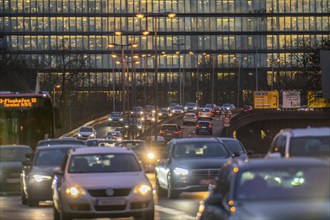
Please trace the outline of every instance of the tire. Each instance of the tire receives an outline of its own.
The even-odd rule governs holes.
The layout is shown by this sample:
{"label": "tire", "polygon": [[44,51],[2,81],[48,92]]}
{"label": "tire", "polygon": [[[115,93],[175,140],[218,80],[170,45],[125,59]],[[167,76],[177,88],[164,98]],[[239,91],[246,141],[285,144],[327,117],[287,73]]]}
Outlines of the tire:
{"label": "tire", "polygon": [[28,197],[27,202],[28,206],[31,207],[35,207],[39,205],[39,201],[30,197]]}
{"label": "tire", "polygon": [[27,199],[25,193],[23,189],[21,189],[21,199],[22,205],[27,205]]}
{"label": "tire", "polygon": [[157,176],[156,177],[156,190],[158,197],[165,197],[166,195],[166,190],[162,188],[161,187],[159,184],[159,182]]}
{"label": "tire", "polygon": [[170,178],[168,178],[168,182],[167,197],[169,199],[176,199],[178,198],[180,193],[176,190],[172,189],[172,184]]}

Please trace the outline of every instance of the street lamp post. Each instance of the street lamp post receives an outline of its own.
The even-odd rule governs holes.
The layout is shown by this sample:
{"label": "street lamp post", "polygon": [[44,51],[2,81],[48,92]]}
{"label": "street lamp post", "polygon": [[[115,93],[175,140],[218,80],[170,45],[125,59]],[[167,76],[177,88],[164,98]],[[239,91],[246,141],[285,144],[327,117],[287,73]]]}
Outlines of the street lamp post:
{"label": "street lamp post", "polygon": [[177,53],[178,57],[179,71],[179,101],[180,105],[183,105],[183,100],[184,98],[183,99],[184,90],[183,92],[184,89],[182,85],[183,83],[181,71],[181,57],[180,59],[181,53],[181,46],[183,46],[186,44],[184,43],[174,43],[172,44],[178,46],[179,51]]}
{"label": "street lamp post", "polygon": [[[55,108],[56,104],[56,89],[62,88],[61,87],[61,85],[59,84],[55,84],[53,88],[53,105]],[[55,109],[53,109],[53,132],[55,136],[56,124],[56,118]]]}
{"label": "street lamp post", "polygon": [[271,91],[275,90],[274,89],[274,64],[279,62],[281,60],[277,59],[267,59],[267,62],[268,60],[271,64],[272,71],[271,80]]}
{"label": "street lamp post", "polygon": [[238,68],[237,83],[237,107],[239,107],[240,103],[240,83],[241,79],[240,81],[241,73],[241,65],[242,61],[248,59],[245,57],[235,57],[234,59],[236,60],[238,64]]}

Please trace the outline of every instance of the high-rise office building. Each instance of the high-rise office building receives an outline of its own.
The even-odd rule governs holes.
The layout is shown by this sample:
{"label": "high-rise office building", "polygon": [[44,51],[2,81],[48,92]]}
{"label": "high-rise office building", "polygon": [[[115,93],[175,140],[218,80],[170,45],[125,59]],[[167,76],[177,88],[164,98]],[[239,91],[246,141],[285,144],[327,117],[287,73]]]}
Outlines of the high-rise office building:
{"label": "high-rise office building", "polygon": [[[299,64],[296,57],[311,50],[307,45],[315,45],[330,38],[330,0],[0,0],[0,32],[7,45],[7,52],[21,54],[32,63],[38,64],[38,72],[42,88],[52,90],[51,82],[57,82],[65,76],[69,76],[70,68],[75,69],[70,79],[71,89],[77,91],[92,91],[120,101],[128,94],[135,94],[135,104],[152,101],[156,92],[159,105],[166,105],[170,102],[179,102],[196,101],[201,104],[208,102],[218,103],[229,102],[238,104],[250,101],[254,90],[281,89],[281,80],[295,81],[296,73],[307,67]],[[175,13],[175,17],[169,18],[169,13]],[[136,14],[144,14],[142,18]]]}

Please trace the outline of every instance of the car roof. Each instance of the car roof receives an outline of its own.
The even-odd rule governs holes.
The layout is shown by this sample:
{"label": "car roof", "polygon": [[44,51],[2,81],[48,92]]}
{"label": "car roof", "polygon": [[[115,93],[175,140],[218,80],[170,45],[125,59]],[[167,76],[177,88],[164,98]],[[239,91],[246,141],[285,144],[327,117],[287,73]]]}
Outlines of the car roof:
{"label": "car roof", "polygon": [[290,132],[292,136],[296,137],[309,136],[330,136],[330,127],[324,127],[314,128],[310,127],[308,128],[303,128],[287,129],[283,129],[279,132]]}
{"label": "car roof", "polygon": [[194,137],[190,138],[181,138],[177,139],[175,138],[170,141],[174,141],[176,143],[183,143],[200,142],[218,142],[220,143],[218,139],[214,137]]}
{"label": "car roof", "polygon": [[63,144],[59,145],[55,145],[43,146],[39,146],[36,148],[37,150],[50,149],[66,148],[86,148],[86,145],[81,144],[81,145],[64,144]]}
{"label": "car roof", "polygon": [[133,153],[132,151],[125,148],[115,147],[110,147],[112,148],[106,147],[87,147],[82,148],[77,148],[71,151],[71,155],[91,154],[96,154],[101,153],[99,154],[108,153]]}
{"label": "car roof", "polygon": [[30,146],[26,145],[18,145],[12,144],[14,145],[0,145],[0,148],[32,148]]}
{"label": "car roof", "polygon": [[266,159],[262,158],[250,159],[249,162],[245,163],[239,163],[240,168],[245,169],[251,169],[264,167],[275,168],[283,168],[293,166],[303,166],[307,167],[316,166],[330,166],[330,164],[328,161],[317,158],[307,157],[293,157],[291,158],[284,158],[270,159],[272,158]]}

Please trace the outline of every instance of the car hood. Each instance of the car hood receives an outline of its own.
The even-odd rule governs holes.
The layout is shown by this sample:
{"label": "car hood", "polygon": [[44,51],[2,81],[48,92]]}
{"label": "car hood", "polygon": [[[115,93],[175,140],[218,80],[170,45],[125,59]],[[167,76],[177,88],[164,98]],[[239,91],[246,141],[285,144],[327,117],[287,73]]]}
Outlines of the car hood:
{"label": "car hood", "polygon": [[81,174],[83,173],[75,174],[71,174],[67,176],[67,180],[70,185],[76,185],[76,184],[83,187],[84,188],[92,188],[109,187],[113,187],[130,188],[139,184],[149,182],[143,172],[126,172],[124,173],[96,173],[88,174],[90,173]]}
{"label": "car hood", "polygon": [[21,170],[23,166],[21,161],[9,161],[11,162],[7,161],[9,162],[1,162],[0,165],[0,170],[5,170],[10,169],[10,170],[14,169]]}
{"label": "car hood", "polygon": [[291,219],[309,220],[313,219],[324,220],[330,218],[330,214],[329,209],[330,205],[329,200],[322,200],[324,201],[316,200],[277,200],[273,201],[261,200],[254,202],[241,202],[237,203],[235,213],[229,218],[230,220],[247,219],[259,219],[268,220]]}
{"label": "car hood", "polygon": [[53,176],[53,169],[58,166],[55,165],[53,166],[33,166],[33,167],[31,171],[32,174],[37,174],[42,175]]}
{"label": "car hood", "polygon": [[219,168],[231,158],[220,158],[214,157],[212,158],[203,158],[185,159],[186,158],[180,159],[173,159],[172,166],[175,167],[179,167],[189,169],[212,169],[210,168],[221,169]]}

